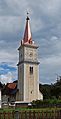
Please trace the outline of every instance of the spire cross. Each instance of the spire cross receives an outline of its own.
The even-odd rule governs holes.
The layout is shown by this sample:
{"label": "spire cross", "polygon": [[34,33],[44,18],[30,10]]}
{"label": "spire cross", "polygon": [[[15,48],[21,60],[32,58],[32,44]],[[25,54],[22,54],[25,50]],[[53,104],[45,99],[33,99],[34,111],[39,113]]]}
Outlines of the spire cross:
{"label": "spire cross", "polygon": [[27,12],[27,16],[26,20],[29,20],[29,16],[28,18],[29,12]]}
{"label": "spire cross", "polygon": [[30,12],[27,12],[27,17],[29,13]]}

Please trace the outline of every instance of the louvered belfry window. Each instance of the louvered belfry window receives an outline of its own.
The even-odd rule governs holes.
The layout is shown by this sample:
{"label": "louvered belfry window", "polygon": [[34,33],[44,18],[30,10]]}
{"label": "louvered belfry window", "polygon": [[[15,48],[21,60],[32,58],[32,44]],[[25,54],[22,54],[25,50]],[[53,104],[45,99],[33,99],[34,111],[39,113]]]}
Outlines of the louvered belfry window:
{"label": "louvered belfry window", "polygon": [[30,74],[33,74],[33,67],[30,66]]}

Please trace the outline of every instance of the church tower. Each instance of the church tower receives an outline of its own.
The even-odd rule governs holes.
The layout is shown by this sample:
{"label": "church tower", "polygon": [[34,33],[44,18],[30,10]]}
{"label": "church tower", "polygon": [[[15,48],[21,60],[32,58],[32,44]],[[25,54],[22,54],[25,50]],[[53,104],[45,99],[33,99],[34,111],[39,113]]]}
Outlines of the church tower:
{"label": "church tower", "polygon": [[39,92],[39,68],[38,55],[37,51],[38,47],[34,42],[32,39],[32,37],[31,33],[29,20],[30,20],[28,16],[27,16],[26,20],[26,24],[25,29],[23,40],[21,40],[21,44],[19,48],[18,47],[19,52],[19,56],[18,71],[18,88],[19,90],[18,95],[18,99],[16,100],[22,101],[26,101],[31,102],[32,100],[41,99],[42,101],[43,97],[42,93]]}

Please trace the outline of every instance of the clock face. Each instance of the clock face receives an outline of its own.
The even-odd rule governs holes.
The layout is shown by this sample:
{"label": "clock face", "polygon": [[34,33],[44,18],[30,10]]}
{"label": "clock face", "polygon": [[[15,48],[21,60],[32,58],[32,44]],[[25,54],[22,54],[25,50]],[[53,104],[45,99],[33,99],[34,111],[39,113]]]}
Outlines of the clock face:
{"label": "clock face", "polygon": [[25,59],[30,60],[32,59],[33,55],[33,49],[29,48],[26,48],[25,51]]}
{"label": "clock face", "polygon": [[30,50],[28,54],[29,61],[30,60],[34,59],[33,58],[33,50]]}
{"label": "clock face", "polygon": [[33,52],[31,52],[33,51],[29,52],[29,56],[32,57],[33,56]]}
{"label": "clock face", "polygon": [[34,61],[35,60],[36,62],[37,58],[37,50],[32,48],[27,48],[29,47],[25,48],[25,60],[33,60]]}

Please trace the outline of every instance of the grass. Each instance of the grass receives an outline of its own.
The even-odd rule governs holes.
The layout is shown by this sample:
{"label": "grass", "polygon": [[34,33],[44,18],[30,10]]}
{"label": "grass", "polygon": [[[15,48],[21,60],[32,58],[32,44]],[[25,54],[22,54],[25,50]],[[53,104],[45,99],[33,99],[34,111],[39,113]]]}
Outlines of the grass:
{"label": "grass", "polygon": [[14,108],[16,109],[10,108],[4,108],[0,109],[0,112],[11,112],[15,111],[13,112],[18,111],[31,111],[34,112],[32,111],[39,112],[37,111],[43,112],[41,111],[46,112],[51,111],[49,112],[53,111],[57,110],[55,111],[59,110],[57,111],[61,110],[61,108],[53,107],[55,108],[51,108],[47,107],[49,108],[36,108],[38,109],[34,108],[36,109],[28,108]]}

